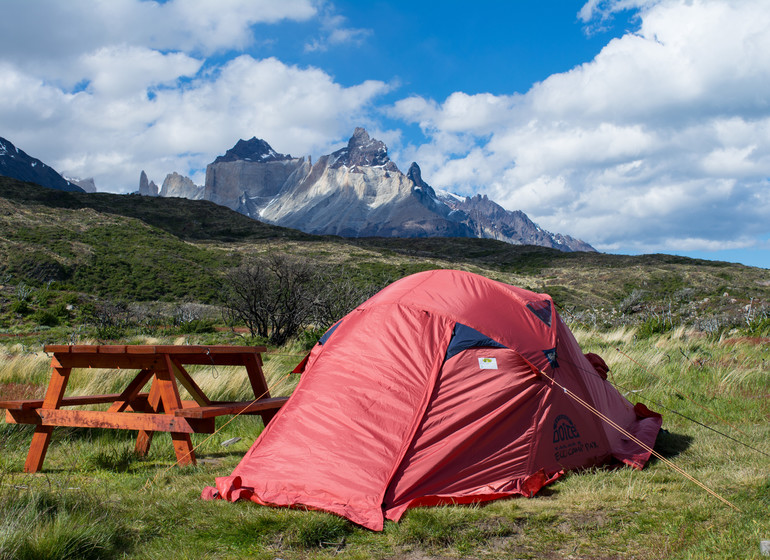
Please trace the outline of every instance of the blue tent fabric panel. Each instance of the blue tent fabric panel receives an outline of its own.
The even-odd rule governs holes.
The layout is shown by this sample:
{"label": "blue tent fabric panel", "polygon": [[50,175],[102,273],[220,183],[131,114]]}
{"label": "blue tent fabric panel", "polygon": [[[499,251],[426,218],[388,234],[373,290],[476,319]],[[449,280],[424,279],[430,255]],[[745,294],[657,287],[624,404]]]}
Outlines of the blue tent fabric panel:
{"label": "blue tent fabric panel", "polygon": [[549,327],[551,326],[552,309],[550,300],[542,300],[538,301],[532,301],[525,306],[544,323]]}
{"label": "blue tent fabric panel", "polygon": [[340,324],[341,324],[342,320],[340,320],[327,330],[325,334],[319,339],[318,343],[323,346],[328,340]]}
{"label": "blue tent fabric panel", "polygon": [[460,323],[456,323],[454,329],[453,336],[447,349],[445,360],[448,360],[459,353],[470,348],[481,347],[505,348],[505,346],[474,329]]}
{"label": "blue tent fabric panel", "polygon": [[557,360],[557,356],[556,347],[551,349],[543,350],[544,355],[549,362],[552,367],[555,368],[560,367]]}

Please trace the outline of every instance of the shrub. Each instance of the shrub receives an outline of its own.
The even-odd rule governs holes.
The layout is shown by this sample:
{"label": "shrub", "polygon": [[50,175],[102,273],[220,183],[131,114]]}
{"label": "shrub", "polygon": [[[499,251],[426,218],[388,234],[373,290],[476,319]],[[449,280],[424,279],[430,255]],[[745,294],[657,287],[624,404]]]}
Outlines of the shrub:
{"label": "shrub", "polygon": [[312,329],[307,329],[301,332],[298,339],[304,350],[309,350],[314,347],[317,342],[323,335],[326,331],[325,329],[317,328],[310,328]]}
{"label": "shrub", "polygon": [[750,322],[747,329],[747,333],[751,336],[763,337],[770,336],[770,318],[763,318],[765,319],[755,320]]}
{"label": "shrub", "polygon": [[180,323],[175,329],[175,331],[181,334],[205,334],[214,332],[215,330],[213,321],[200,319],[196,319],[189,321]]}
{"label": "shrub", "polygon": [[10,306],[11,311],[20,315],[27,315],[32,312],[27,302],[23,300],[14,300]]}
{"label": "shrub", "polygon": [[641,323],[638,328],[637,333],[638,338],[642,339],[646,339],[656,334],[661,334],[669,331],[674,328],[673,322],[668,318],[653,316]]}
{"label": "shrub", "polygon": [[9,258],[6,268],[7,272],[17,277],[28,279],[34,283],[44,283],[50,281],[59,281],[67,279],[70,274],[66,267],[61,264],[58,260],[48,253],[39,250],[35,250],[31,252],[14,255]]}
{"label": "shrub", "polygon": [[279,346],[296,335],[311,317],[316,286],[317,273],[310,262],[278,254],[272,254],[265,257],[252,260],[229,272],[225,281],[226,285],[223,295],[223,302],[230,322],[241,321],[249,328],[252,337],[269,337],[270,342]]}
{"label": "shrub", "polygon": [[53,327],[59,325],[60,321],[59,317],[50,309],[42,309],[44,310],[39,310],[34,313],[31,318],[39,325],[42,326]]}

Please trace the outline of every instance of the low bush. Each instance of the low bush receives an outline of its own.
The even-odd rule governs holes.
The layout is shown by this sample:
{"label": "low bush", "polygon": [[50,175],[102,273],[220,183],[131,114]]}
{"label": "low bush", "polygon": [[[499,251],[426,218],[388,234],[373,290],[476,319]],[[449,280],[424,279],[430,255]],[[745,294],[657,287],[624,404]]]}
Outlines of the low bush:
{"label": "low bush", "polygon": [[637,336],[641,339],[647,339],[655,335],[664,333],[670,331],[674,328],[674,324],[669,318],[655,316],[649,318],[640,324],[637,330]]}
{"label": "low bush", "polygon": [[764,318],[759,320],[755,320],[749,323],[747,330],[747,332],[750,336],[765,337],[770,336],[770,318]]}
{"label": "low bush", "polygon": [[194,319],[194,320],[183,322],[176,326],[174,330],[180,334],[206,334],[215,332],[215,325],[213,321],[201,319]]}
{"label": "low bush", "polygon": [[10,310],[13,312],[23,316],[30,314],[32,311],[29,305],[26,301],[22,300],[14,300],[10,306]]}

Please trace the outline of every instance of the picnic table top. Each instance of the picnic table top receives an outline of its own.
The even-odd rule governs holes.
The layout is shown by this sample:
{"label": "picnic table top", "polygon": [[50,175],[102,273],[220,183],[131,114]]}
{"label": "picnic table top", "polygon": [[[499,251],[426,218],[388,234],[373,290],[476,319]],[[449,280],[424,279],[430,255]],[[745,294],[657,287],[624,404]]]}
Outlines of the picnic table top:
{"label": "picnic table top", "polygon": [[263,346],[240,346],[218,345],[44,345],[45,352],[56,354],[250,354],[266,352],[267,348]]}

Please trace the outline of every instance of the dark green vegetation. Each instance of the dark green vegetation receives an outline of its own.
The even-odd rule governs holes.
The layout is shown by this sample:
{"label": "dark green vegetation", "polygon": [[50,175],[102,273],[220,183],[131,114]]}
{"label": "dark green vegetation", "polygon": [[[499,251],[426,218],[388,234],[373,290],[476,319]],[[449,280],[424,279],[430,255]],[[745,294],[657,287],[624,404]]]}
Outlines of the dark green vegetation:
{"label": "dark green vegetation", "polygon": [[[290,254],[313,263],[336,268],[346,278],[363,285],[383,285],[414,272],[436,268],[460,268],[553,296],[564,317],[573,323],[603,328],[646,323],[641,334],[662,332],[683,324],[713,334],[738,327],[760,337],[769,331],[767,303],[770,299],[770,273],[766,270],[732,264],[661,255],[623,256],[592,253],[565,253],[541,247],[517,246],[491,240],[452,238],[398,239],[352,239],[312,236],[292,230],[263,224],[208,202],[127,195],[64,193],[0,176],[0,332],[27,332],[43,327],[68,329],[112,326],[115,322],[140,328],[177,322],[180,305],[221,303],[224,277],[247,258],[268,253]],[[146,312],[151,302],[162,302],[165,306]],[[214,310],[214,315],[187,319],[221,320]],[[147,303],[137,316],[136,304]]]}
{"label": "dark green vegetation", "polygon": [[46,208],[57,210],[92,210],[98,213],[134,218],[184,240],[213,240],[225,242],[278,238],[306,240],[314,237],[295,230],[264,224],[205,201],[193,201],[181,198],[154,198],[129,195],[70,193],[43,188],[36,185],[0,176],[0,197],[21,207]]}

